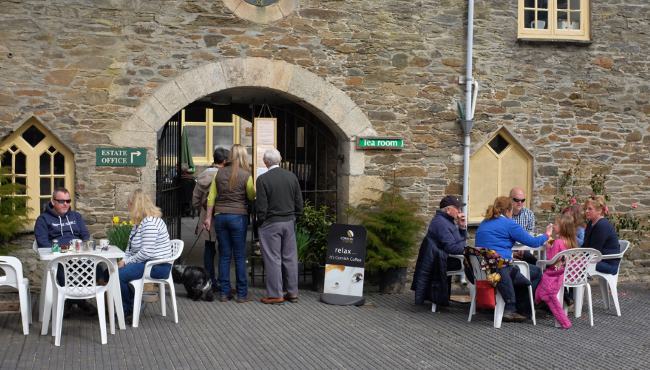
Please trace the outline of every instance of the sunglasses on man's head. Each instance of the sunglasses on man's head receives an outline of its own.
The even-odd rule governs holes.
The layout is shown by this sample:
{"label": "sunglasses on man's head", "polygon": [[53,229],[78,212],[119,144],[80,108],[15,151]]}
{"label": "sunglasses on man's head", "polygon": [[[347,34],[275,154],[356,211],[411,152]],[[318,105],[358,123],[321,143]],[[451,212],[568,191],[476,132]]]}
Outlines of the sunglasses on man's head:
{"label": "sunglasses on man's head", "polygon": [[63,204],[67,204],[65,203],[69,204],[71,203],[71,199],[54,199],[55,203],[56,201],[57,203],[62,205]]}
{"label": "sunglasses on man's head", "polygon": [[516,203],[523,203],[527,200],[525,198],[521,199],[517,198],[512,198],[512,201]]}

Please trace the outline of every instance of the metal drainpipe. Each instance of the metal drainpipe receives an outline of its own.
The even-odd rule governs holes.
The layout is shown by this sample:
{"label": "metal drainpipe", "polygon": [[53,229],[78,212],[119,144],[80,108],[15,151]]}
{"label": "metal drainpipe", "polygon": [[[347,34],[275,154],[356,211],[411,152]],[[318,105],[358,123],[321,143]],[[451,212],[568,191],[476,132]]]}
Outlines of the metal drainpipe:
{"label": "metal drainpipe", "polygon": [[469,182],[470,140],[470,135],[473,123],[472,89],[473,85],[472,71],[473,53],[473,28],[474,6],[474,0],[468,0],[468,7],[467,30],[466,74],[465,81],[465,119],[462,123],[462,127],[464,132],[464,146],[463,169],[463,190],[462,199],[465,204],[464,209],[465,214],[468,215],[469,209],[468,204]]}

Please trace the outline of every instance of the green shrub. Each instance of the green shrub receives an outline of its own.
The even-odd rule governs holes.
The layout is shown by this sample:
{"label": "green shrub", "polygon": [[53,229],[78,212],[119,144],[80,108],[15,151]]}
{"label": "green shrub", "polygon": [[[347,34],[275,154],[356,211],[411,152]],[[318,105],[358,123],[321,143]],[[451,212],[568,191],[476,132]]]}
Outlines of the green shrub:
{"label": "green shrub", "polygon": [[327,253],[327,237],[330,227],[335,221],[335,217],[327,206],[314,207],[310,202],[306,201],[304,207],[302,216],[298,217],[296,233],[299,260],[304,263],[315,263],[324,266]]}
{"label": "green shrub", "polygon": [[366,265],[368,269],[382,271],[393,268],[407,267],[413,254],[419,238],[419,234],[424,225],[423,219],[417,216],[418,207],[415,203],[404,198],[394,189],[392,191],[384,192],[377,201],[365,201],[357,207],[348,208],[348,213],[358,220],[367,229],[367,242]]}
{"label": "green shrub", "polygon": [[29,223],[28,214],[30,210],[27,206],[28,196],[15,196],[18,194],[25,194],[25,186],[18,184],[12,183],[11,178],[6,169],[0,167],[0,243],[4,244],[13,238],[17,234],[23,230],[25,226]]}

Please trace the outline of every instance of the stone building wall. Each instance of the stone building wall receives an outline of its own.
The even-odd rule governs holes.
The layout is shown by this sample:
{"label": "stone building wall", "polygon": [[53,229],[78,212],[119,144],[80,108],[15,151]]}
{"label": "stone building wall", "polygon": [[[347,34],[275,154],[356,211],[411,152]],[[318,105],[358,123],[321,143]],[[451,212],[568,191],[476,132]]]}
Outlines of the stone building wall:
{"label": "stone building wall", "polygon": [[[361,110],[379,135],[405,137],[406,149],[400,152],[367,152],[363,172],[368,178],[391,180],[394,175],[404,194],[420,202],[422,214],[431,217],[442,194],[462,191],[462,132],[456,120],[455,101],[464,98],[457,76],[464,74],[466,2],[454,0],[302,0],[293,14],[270,24],[257,24],[237,18],[220,0],[94,0],[24,1],[4,0],[0,17],[0,137],[4,137],[34,115],[75,152],[77,208],[87,215],[92,232],[102,233],[112,214],[126,206],[121,194],[154,178],[151,170],[132,168],[94,168],[94,147],[111,143],[142,102],[173,78],[206,64],[230,58],[258,57],[283,61],[310,71],[348,95]],[[503,125],[535,156],[533,206],[539,212],[550,207],[560,174],[579,160],[588,171],[609,170],[607,187],[616,208],[625,211],[634,200],[639,203],[636,213],[647,216],[650,205],[650,152],[648,59],[650,6],[646,1],[592,1],[592,42],[588,44],[516,42],[517,1],[477,0],[475,12],[475,77],[481,83],[472,138],[473,149]],[[647,273],[650,247],[647,242],[633,253],[637,272]],[[154,158],[155,134],[136,139],[150,150],[149,158]]]}

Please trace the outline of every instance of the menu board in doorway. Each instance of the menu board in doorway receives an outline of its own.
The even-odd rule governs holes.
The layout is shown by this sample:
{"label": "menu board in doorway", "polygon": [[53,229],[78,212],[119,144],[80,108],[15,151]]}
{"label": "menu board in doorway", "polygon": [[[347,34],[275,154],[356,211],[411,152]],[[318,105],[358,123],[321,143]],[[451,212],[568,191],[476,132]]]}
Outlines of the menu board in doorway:
{"label": "menu board in doorway", "polygon": [[254,118],[254,154],[253,158],[254,174],[254,180],[267,171],[267,169],[263,161],[263,155],[266,150],[276,148],[277,142],[276,138],[277,134],[277,118]]}

